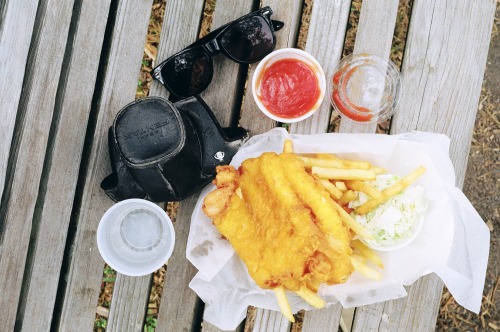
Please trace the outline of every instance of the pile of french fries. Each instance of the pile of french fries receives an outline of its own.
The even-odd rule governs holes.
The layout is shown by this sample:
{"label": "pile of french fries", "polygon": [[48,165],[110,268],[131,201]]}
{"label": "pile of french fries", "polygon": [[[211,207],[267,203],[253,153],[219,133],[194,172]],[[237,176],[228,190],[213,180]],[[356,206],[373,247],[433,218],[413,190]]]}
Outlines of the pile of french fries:
{"label": "pile of french fries", "polygon": [[[384,268],[382,261],[378,254],[363,243],[360,239],[373,239],[373,237],[362,225],[358,224],[350,214],[353,210],[349,208],[349,203],[355,200],[360,191],[371,198],[365,203],[355,209],[356,213],[362,215],[368,213],[404,190],[425,172],[425,168],[421,166],[399,180],[389,187],[381,191],[372,186],[369,181],[375,180],[377,175],[385,173],[384,169],[372,165],[368,162],[342,159],[332,154],[316,154],[311,156],[298,155],[311,175],[317,179],[332,198],[335,209],[338,213],[343,223],[353,234],[351,244],[353,251],[351,262],[355,270],[372,279],[377,280],[381,278],[380,269]],[[284,287],[278,287],[274,289],[281,312],[290,320],[294,321]],[[321,308],[325,306],[325,301],[305,287],[296,293],[314,308]],[[283,153],[293,153],[293,144],[291,140],[285,140]],[[374,267],[368,264],[372,263]]]}

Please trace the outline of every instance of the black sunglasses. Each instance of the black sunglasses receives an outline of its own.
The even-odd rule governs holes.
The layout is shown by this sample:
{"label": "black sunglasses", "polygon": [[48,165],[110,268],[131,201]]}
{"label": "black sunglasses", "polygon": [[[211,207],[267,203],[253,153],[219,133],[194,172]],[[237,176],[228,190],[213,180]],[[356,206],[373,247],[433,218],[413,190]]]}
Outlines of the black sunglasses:
{"label": "black sunglasses", "polygon": [[213,76],[213,65],[211,56],[221,52],[227,57],[238,63],[249,64],[261,60],[275,48],[276,40],[274,33],[283,27],[284,23],[270,19],[272,12],[271,7],[266,7],[246,15],[215,30],[179,52],[173,55],[154,68],[151,73],[153,77],[159,81],[174,95],[179,98],[186,98],[202,92],[209,86]]}

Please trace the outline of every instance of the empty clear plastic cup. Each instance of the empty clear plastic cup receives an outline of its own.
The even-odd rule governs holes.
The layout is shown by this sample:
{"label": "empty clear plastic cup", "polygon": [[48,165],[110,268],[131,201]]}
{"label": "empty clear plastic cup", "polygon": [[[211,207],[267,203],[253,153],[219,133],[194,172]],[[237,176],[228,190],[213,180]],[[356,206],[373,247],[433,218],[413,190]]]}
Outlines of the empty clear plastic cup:
{"label": "empty clear plastic cup", "polygon": [[394,114],[400,99],[402,81],[400,73],[395,64],[390,61],[385,60],[377,56],[368,54],[358,54],[356,55],[350,55],[342,59],[337,66],[334,74],[330,80],[329,84],[330,88],[329,90],[331,102],[335,110],[339,113],[341,117],[357,123],[375,123],[384,121]]}
{"label": "empty clear plastic cup", "polygon": [[165,264],[172,253],[175,241],[174,229],[170,219],[164,210],[154,203],[139,199],[130,199],[115,204],[105,213],[100,222],[97,231],[97,245],[103,259],[114,269],[123,274],[131,276],[142,276],[153,272]]}

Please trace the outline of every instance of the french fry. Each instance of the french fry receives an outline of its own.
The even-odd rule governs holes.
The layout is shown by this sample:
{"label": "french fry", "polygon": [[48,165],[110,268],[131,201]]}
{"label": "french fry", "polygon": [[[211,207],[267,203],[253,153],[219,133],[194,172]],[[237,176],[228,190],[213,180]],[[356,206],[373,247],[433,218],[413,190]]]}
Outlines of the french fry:
{"label": "french fry", "polygon": [[361,181],[353,180],[350,180],[346,181],[346,186],[350,189],[351,189],[355,191],[362,192],[371,197],[372,198],[382,198],[383,196],[382,192],[371,186],[365,182]]}
{"label": "french fry", "polygon": [[340,159],[324,159],[309,157],[301,156],[300,159],[304,160],[305,166],[309,168],[315,166],[332,168],[351,169],[363,169],[368,170],[371,166],[369,162],[348,160]]}
{"label": "french fry", "polygon": [[320,182],[325,188],[332,198],[336,200],[340,199],[343,194],[336,186],[329,181],[325,179],[319,179]]}
{"label": "french fry", "polygon": [[324,307],[326,303],[326,302],[315,293],[306,287],[305,286],[301,286],[301,287],[296,293],[309,304],[314,307],[320,309]]}
{"label": "french fry", "polygon": [[392,197],[398,194],[405,189],[412,183],[425,173],[425,167],[421,166],[420,166],[412,172],[405,176],[389,187],[384,190],[383,191],[384,196]]}
{"label": "french fry", "polygon": [[371,249],[359,240],[353,240],[351,243],[354,247],[357,250],[365,257],[379,267],[383,269],[384,267],[382,261],[378,255]]}
{"label": "french fry", "polygon": [[286,294],[285,288],[282,286],[273,289],[275,293],[280,310],[285,317],[291,322],[295,322],[295,320],[290,307]]}
{"label": "french fry", "polygon": [[336,156],[337,155],[331,154],[322,153],[318,153],[314,156],[316,156],[316,158],[323,159],[338,159],[336,160],[341,159]]}
{"label": "french fry", "polygon": [[354,201],[357,197],[357,195],[351,190],[349,190],[345,192],[338,201],[339,204],[343,206],[348,204],[349,202]]}
{"label": "french fry", "polygon": [[328,179],[343,180],[375,180],[375,174],[371,170],[357,169],[349,169],[331,168],[327,168],[323,167],[313,166],[312,169],[312,174],[315,174],[322,178]]}
{"label": "french fry", "polygon": [[375,280],[379,280],[381,278],[381,274],[377,271],[369,267],[362,262],[362,258],[360,256],[356,255],[352,255],[351,260],[352,266],[353,264],[354,269],[371,279]]}
{"label": "french fry", "polygon": [[293,151],[293,142],[291,140],[287,139],[286,139],[284,143],[283,152],[286,153],[292,153]]}
{"label": "french fry", "polygon": [[340,217],[345,226],[349,228],[353,231],[359,236],[368,239],[373,239],[373,236],[362,226],[355,221],[337,202],[333,201],[333,205]]}
{"label": "french fry", "polygon": [[365,203],[361,205],[355,209],[356,213],[362,215],[367,213],[371,211],[389,199],[389,197],[384,197],[376,199],[371,199]]}
{"label": "french fry", "polygon": [[335,181],[335,186],[342,192],[346,192],[348,189],[344,181]]}
{"label": "french fry", "polygon": [[385,173],[388,171],[380,167],[373,166],[369,169],[372,171],[373,171],[376,175]]}
{"label": "french fry", "polygon": [[321,284],[321,282],[316,279],[314,279],[307,282],[307,287],[313,291],[317,292]]}
{"label": "french fry", "polygon": [[365,214],[369,212],[375,208],[379,205],[385,202],[405,189],[425,172],[425,169],[422,165],[412,172],[400,179],[395,183],[391,186],[382,191],[383,197],[381,198],[371,199],[362,205],[356,208],[356,213],[361,214]]}

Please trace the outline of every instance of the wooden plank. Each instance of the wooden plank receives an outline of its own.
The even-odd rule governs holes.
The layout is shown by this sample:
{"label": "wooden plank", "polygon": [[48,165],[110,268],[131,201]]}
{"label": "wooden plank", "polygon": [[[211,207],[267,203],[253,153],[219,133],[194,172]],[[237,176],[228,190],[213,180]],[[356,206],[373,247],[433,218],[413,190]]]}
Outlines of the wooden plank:
{"label": "wooden plank", "polygon": [[[233,115],[233,111],[241,106],[237,104],[240,99],[238,95],[239,89],[239,85],[243,84],[246,77],[237,77],[243,66],[244,65],[240,65],[221,55],[213,58],[214,66],[214,76],[211,84],[202,96],[213,111],[222,127],[230,125]],[[212,18],[211,31],[252,11],[252,2],[247,0],[218,0]],[[223,331],[209,323],[204,321],[202,323],[202,331],[207,332]],[[240,324],[239,330],[243,330],[244,324]]]}
{"label": "wooden plank", "polygon": [[[364,0],[362,4],[360,16],[353,54],[367,53],[379,56],[384,59],[389,58],[397,14],[399,0]],[[376,128],[376,124],[358,124],[342,119],[339,132],[348,132],[371,133],[375,132]]]}
{"label": "wooden plank", "polygon": [[0,46],[0,71],[3,77],[8,78],[0,80],[0,99],[2,102],[2,106],[0,126],[0,202],[3,193],[7,170],[7,166],[10,148],[23,81],[25,73],[26,63],[31,42],[36,13],[38,6],[38,2],[28,1],[7,0],[0,8]]}
{"label": "wooden plank", "polygon": [[113,290],[112,307],[108,321],[106,331],[114,331],[118,332],[133,331],[139,332],[143,331],[144,320],[149,296],[149,284],[151,280],[150,275],[139,277],[129,277],[118,273]]}
{"label": "wooden plank", "polygon": [[7,330],[12,330],[14,327],[32,225],[32,220],[38,193],[45,153],[56,97],[56,93],[64,56],[73,5],[73,0],[60,3],[54,0],[40,2],[37,14],[37,23],[30,51],[19,109],[21,116],[16,127],[16,136],[13,140],[12,159],[12,182],[2,200],[0,225],[3,224],[0,236],[1,249],[0,258],[0,284],[2,289],[0,325]]}
{"label": "wooden plank", "polygon": [[[350,2],[333,2],[325,0],[316,0],[313,4],[310,21],[306,42],[305,50],[314,56],[322,66],[327,79],[332,76],[335,67],[341,57],[344,39],[350,7]],[[341,305],[336,305],[320,310],[305,311],[303,322],[302,331],[328,331],[337,330],[340,321]],[[321,106],[315,114],[306,120],[291,125],[290,129],[290,133],[311,134],[322,133],[327,132],[330,119],[330,102],[328,92]]]}
{"label": "wooden plank", "polygon": [[[204,0],[195,0],[191,1],[168,1],[166,5],[163,24],[158,49],[157,58],[153,65],[155,66],[159,64],[170,56],[180,51],[197,39],[199,33],[201,16],[204,6]],[[169,94],[168,90],[163,87],[158,81],[154,81],[151,86],[150,95],[168,98]]]}
{"label": "wooden plank", "polygon": [[90,108],[93,95],[97,71],[109,8],[109,1],[97,1],[93,3],[87,2],[75,10],[79,12],[75,17],[74,28],[70,32],[70,36],[74,34],[70,50],[66,54],[68,65],[63,74],[66,78],[61,80],[60,98],[56,107],[57,125],[54,135],[51,157],[44,172],[49,173],[42,194],[45,198],[38,209],[40,214],[36,215],[36,237],[32,240],[30,256],[24,276],[26,286],[21,301],[21,311],[18,315],[22,320],[22,330],[28,331],[41,330],[49,330],[51,322],[68,227],[71,214],[81,155]]}
{"label": "wooden plank", "polygon": [[[72,255],[67,280],[60,320],[57,327],[59,331],[72,331],[91,330],[93,326],[104,263],[96,247],[96,231],[98,223],[103,214],[113,203],[100,188],[100,183],[104,177],[110,173],[109,159],[107,143],[107,132],[117,112],[125,105],[134,99],[143,51],[146,33],[151,10],[152,0],[141,1],[121,1],[118,5],[113,33],[110,41],[110,53],[99,103],[97,119],[93,141],[88,159],[88,167],[84,185],[80,208],[77,219],[77,228],[72,250]],[[127,304],[134,307],[134,312],[138,312],[139,298],[137,302]]]}
{"label": "wooden plank", "polygon": [[[408,296],[400,299],[378,303],[374,305],[360,307],[356,311],[352,331],[365,331],[372,330],[376,327],[378,331],[434,331],[436,326],[436,320],[439,309],[439,300],[441,296],[443,284],[437,275],[431,274],[416,281],[412,287],[408,287]],[[439,298],[436,304],[429,302],[428,294],[437,294]]]}
{"label": "wooden plank", "polygon": [[304,316],[302,328],[302,332],[311,331],[317,332],[326,331],[338,331],[341,315],[342,305],[338,303],[332,306],[319,310],[306,311],[307,315]]}
{"label": "wooden plank", "polygon": [[[224,331],[205,321],[203,321],[201,326],[203,332],[219,332]],[[244,321],[233,331],[236,332],[243,332],[244,330]]]}
{"label": "wooden plank", "polygon": [[[322,3],[315,0],[314,4],[308,36],[306,43],[306,50],[315,56],[321,64],[325,64],[324,70],[328,80],[333,74],[334,69],[340,58],[343,45],[337,41],[343,41],[350,7],[348,3],[341,3],[334,7],[328,2]],[[398,1],[375,1],[365,0],[362,5],[362,9],[356,39],[355,53],[369,52],[382,56],[388,57],[395,23]],[[303,331],[325,331],[336,330],[340,321],[341,306],[338,305],[321,310],[316,310],[305,313]],[[329,99],[327,99],[317,113],[310,118],[291,127],[291,132],[298,132],[308,134],[326,132],[329,122]],[[342,120],[341,125],[341,132],[371,132],[375,131],[376,126],[357,126]],[[380,24],[372,15],[389,12],[389,23]],[[331,26],[332,32],[324,33],[325,26],[329,26],[329,22],[337,22]],[[373,43],[363,47],[357,45],[368,42]],[[335,55],[329,58],[331,54]]]}
{"label": "wooden plank", "polygon": [[263,331],[284,332],[288,332],[290,329],[290,322],[278,311],[259,309],[257,309],[254,323],[253,327],[253,331]]}
{"label": "wooden plank", "polygon": [[[172,54],[180,50],[191,42],[188,37],[192,33],[195,39],[199,29],[198,27],[200,15],[193,14],[201,11],[199,7],[204,5],[200,1],[183,4],[179,2],[172,3],[168,3],[165,9],[164,19],[157,56],[153,65],[155,66]],[[136,289],[148,288],[151,281],[151,276],[140,278],[123,276],[115,281],[115,289],[118,285],[120,292],[119,297],[127,296],[131,296],[136,293]],[[151,86],[149,96],[156,96],[168,99],[170,93],[160,83],[154,82]],[[115,308],[115,303],[113,300],[110,310],[110,318],[113,311],[118,311],[117,315],[123,316],[129,308],[121,308],[122,305],[131,305],[121,301]],[[144,307],[148,304],[149,296],[142,298],[136,298],[135,303],[135,311],[144,313]],[[119,324],[119,319],[108,322],[108,329],[115,330],[114,324]],[[179,242],[179,235],[176,233],[176,243]],[[113,291],[113,299],[115,296],[115,291]],[[191,18],[186,21],[186,16]],[[178,32],[184,32],[183,34]]]}
{"label": "wooden plank", "polygon": [[[450,4],[440,0],[418,0],[414,2],[402,70],[404,78],[402,105],[391,126],[391,134],[417,130],[445,133],[451,138],[450,156],[455,168],[457,186],[461,187],[464,179],[472,130],[474,123],[486,61],[495,8],[494,2],[488,0],[473,2],[456,2]],[[370,321],[371,328],[380,326],[381,331],[398,331],[402,330],[421,331],[434,331],[443,285],[436,275],[430,275],[420,279],[412,285],[406,298],[379,304],[377,310],[368,311],[364,307],[356,311],[354,330],[365,331],[369,327],[363,322]]]}
{"label": "wooden plank", "polygon": [[[272,19],[279,20],[285,23],[284,27],[276,33],[277,42],[275,50],[282,48],[289,47],[295,47],[295,43],[297,39],[302,8],[302,4],[298,1],[275,1],[262,1],[261,6],[270,6],[273,11]],[[276,125],[275,121],[268,118],[259,110],[253,99],[251,84],[247,84],[247,86],[241,112],[240,125],[250,131],[252,135],[262,133],[271,129]],[[266,328],[272,326],[279,326],[289,329],[291,323],[279,312],[266,310],[258,308],[256,311],[256,318],[252,327],[251,322],[247,322],[245,329],[253,329],[253,331],[266,331]],[[249,80],[251,80],[257,64],[250,65]]]}
{"label": "wooden plank", "polygon": [[[234,62],[221,54],[213,58],[214,68],[214,76],[210,85],[202,95],[203,98],[211,108],[222,126],[229,126],[233,111],[241,106],[236,104],[241,98],[237,95],[239,91],[239,86],[244,83],[245,77],[238,77],[238,72],[245,67]],[[211,31],[252,11],[252,1],[244,0],[218,0],[212,18],[212,26]]]}
{"label": "wooden plank", "polygon": [[[144,293],[145,290],[149,290],[152,282],[152,275],[145,276],[140,278],[127,276],[117,273],[117,278],[114,285],[113,294],[110,310],[110,320],[108,321],[106,330],[113,331],[120,331],[126,329],[130,331],[140,331],[143,326],[149,300],[149,293]],[[168,94],[166,94],[161,86],[153,85],[149,94],[151,96],[156,95],[168,98]],[[130,321],[131,325],[123,325],[122,321],[127,319],[128,315],[132,315],[138,319],[140,318],[142,323],[140,324],[136,321]],[[164,204],[161,202],[160,206],[164,209]],[[120,299],[130,299],[125,302]],[[163,29],[166,27],[163,24]]]}
{"label": "wooden plank", "polygon": [[186,256],[186,249],[187,239],[189,232],[189,226],[192,210],[197,200],[197,195],[193,195],[180,203],[175,225],[176,239],[175,248],[167,266],[167,270],[160,309],[159,308],[157,331],[188,331],[199,330],[201,322],[201,318],[203,307],[201,300],[197,297],[196,293],[187,286],[197,272],[196,268],[187,261]]}
{"label": "wooden plank", "polygon": [[[186,259],[185,254],[191,214],[197,197],[194,195],[180,203],[174,227],[176,234],[176,242],[173,253],[168,263],[162,297],[158,315],[157,331],[188,331],[199,328],[198,324],[201,322],[202,304],[196,295],[188,286],[189,281],[194,277],[196,270]],[[195,1],[167,1],[158,52],[157,64],[196,40],[199,32],[199,26],[205,1],[199,0]],[[157,82],[153,82],[149,95],[168,97],[168,91]]]}
{"label": "wooden plank", "polygon": [[[305,50],[314,56],[321,65],[325,73],[327,80],[333,76],[334,69],[341,57],[344,39],[350,7],[350,3],[345,1],[316,0],[313,4],[308,32],[306,42]],[[290,132],[301,134],[323,133],[327,131],[329,126],[331,106],[328,91],[323,102],[323,103],[313,116],[301,122],[295,123],[290,126]]]}
{"label": "wooden plank", "polygon": [[452,141],[450,156],[455,168],[457,179],[456,183],[460,188],[463,183],[474,122],[484,73],[494,14],[495,2],[490,0],[484,0],[472,2],[456,2],[449,4],[442,0],[432,0],[426,1],[418,0],[414,2],[403,66],[404,82],[400,112],[395,116],[390,133],[397,133],[415,130],[431,131],[446,134]]}

